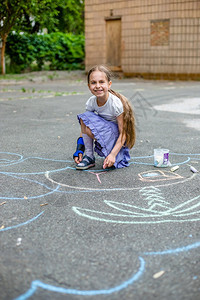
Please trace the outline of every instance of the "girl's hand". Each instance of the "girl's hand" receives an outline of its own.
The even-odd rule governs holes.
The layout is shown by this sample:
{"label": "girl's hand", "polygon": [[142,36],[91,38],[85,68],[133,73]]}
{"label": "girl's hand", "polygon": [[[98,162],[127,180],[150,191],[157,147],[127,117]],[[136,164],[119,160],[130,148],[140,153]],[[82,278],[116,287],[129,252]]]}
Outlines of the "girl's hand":
{"label": "girl's hand", "polygon": [[74,160],[76,164],[79,164],[82,160],[83,154],[81,153],[79,153],[78,157],[74,157]]}
{"label": "girl's hand", "polygon": [[103,168],[104,169],[108,167],[109,168],[113,166],[115,162],[115,154],[114,156],[111,152],[105,159],[104,161]]}

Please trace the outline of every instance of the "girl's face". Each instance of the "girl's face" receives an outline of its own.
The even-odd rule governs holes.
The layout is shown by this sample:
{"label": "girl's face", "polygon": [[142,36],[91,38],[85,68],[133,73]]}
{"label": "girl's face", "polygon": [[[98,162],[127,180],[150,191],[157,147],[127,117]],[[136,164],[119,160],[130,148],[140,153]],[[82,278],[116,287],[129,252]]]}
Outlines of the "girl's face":
{"label": "girl's face", "polygon": [[111,86],[112,81],[108,81],[107,77],[105,73],[100,71],[95,71],[90,74],[89,82],[88,86],[92,94],[96,96],[98,100],[103,101],[107,101],[109,95],[108,91]]}

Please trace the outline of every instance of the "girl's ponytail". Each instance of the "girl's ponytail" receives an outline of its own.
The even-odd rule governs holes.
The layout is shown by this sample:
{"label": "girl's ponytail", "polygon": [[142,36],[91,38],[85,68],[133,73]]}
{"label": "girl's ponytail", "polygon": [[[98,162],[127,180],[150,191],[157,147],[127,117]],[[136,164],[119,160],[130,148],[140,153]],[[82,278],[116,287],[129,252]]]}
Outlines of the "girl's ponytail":
{"label": "girl's ponytail", "polygon": [[126,144],[130,149],[134,146],[136,138],[135,126],[135,122],[134,113],[131,104],[126,97],[119,93],[110,89],[109,88],[109,92],[118,97],[122,102],[124,110],[123,117],[123,125],[122,136],[125,136],[126,138]]}

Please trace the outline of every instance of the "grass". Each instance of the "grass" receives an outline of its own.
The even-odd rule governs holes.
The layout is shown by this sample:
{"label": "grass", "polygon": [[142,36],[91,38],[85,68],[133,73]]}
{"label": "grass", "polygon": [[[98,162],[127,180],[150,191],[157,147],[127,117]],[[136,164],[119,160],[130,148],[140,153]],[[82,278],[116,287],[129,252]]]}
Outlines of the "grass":
{"label": "grass", "polygon": [[0,80],[16,80],[29,79],[30,76],[29,75],[15,74],[7,74],[3,75],[0,75]]}
{"label": "grass", "polygon": [[[69,70],[65,70],[67,71],[37,71],[27,73],[19,74],[6,74],[4,75],[0,74],[0,81],[6,80],[10,80],[21,81],[21,80],[32,81],[37,80],[42,81],[51,80],[51,81],[59,79],[64,79],[68,80],[69,79],[77,82],[81,82],[83,80],[84,72],[83,70],[75,70],[74,72]],[[77,74],[78,71],[80,71],[80,74]]]}
{"label": "grass", "polygon": [[[24,87],[23,86],[20,90],[14,89],[5,88],[0,92],[19,93],[18,100],[32,99],[41,98],[41,99],[45,98],[49,98],[65,96],[76,95],[84,94],[85,93],[73,91],[69,92],[60,92],[48,90],[36,90],[35,88],[31,89],[27,89]],[[16,98],[11,97],[7,97],[4,99],[0,99],[1,100],[8,100],[10,101],[14,99],[16,100]],[[25,95],[23,96],[22,97],[22,92]],[[20,95],[21,93],[21,97]]]}

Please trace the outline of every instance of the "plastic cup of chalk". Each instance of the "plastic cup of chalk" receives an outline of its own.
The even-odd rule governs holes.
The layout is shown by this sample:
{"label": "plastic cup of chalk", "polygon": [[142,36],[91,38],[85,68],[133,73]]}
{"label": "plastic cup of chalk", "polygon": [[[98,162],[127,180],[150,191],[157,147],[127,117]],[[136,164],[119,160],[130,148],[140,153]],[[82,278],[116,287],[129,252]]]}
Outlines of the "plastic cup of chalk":
{"label": "plastic cup of chalk", "polygon": [[171,166],[170,162],[169,161],[169,149],[164,149],[158,148],[160,149],[154,149],[154,166],[157,167],[166,167]]}

